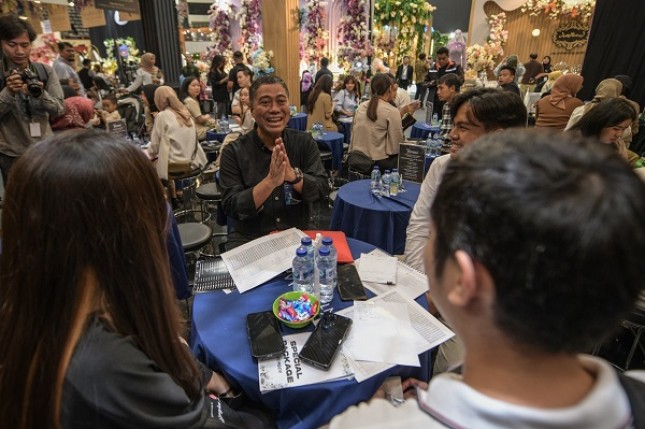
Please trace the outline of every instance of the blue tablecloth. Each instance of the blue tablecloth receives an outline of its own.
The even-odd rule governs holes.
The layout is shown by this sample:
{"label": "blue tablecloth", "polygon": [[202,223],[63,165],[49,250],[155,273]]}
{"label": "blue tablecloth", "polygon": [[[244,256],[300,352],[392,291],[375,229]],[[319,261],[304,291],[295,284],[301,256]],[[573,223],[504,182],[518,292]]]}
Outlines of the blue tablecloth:
{"label": "blue tablecloth", "polygon": [[[431,375],[429,371],[430,351],[420,355],[421,367],[417,368],[398,366],[358,384],[354,379],[276,390],[262,395],[259,391],[257,362],[252,358],[246,332],[245,317],[247,313],[270,310],[275,298],[290,289],[286,280],[281,275],[265,284],[243,294],[236,291],[226,294],[220,291],[195,295],[193,307],[191,337],[191,347],[196,356],[211,368],[223,371],[236,388],[241,388],[251,400],[259,401],[275,411],[278,428],[310,429],[326,423],[335,415],[343,411],[349,406],[369,399],[388,375],[400,375],[404,378],[412,376],[427,381]],[[356,259],[362,252],[369,252],[374,247],[348,238],[351,251]],[[337,311],[352,304],[340,301],[336,292],[331,306]],[[427,309],[427,299],[423,295],[416,300]],[[284,334],[298,332],[285,327]],[[304,329],[313,330],[312,326]]]}
{"label": "blue tablecloth", "polygon": [[404,182],[407,191],[395,197],[386,198],[373,196],[370,191],[370,180],[359,180],[344,185],[340,188],[335,200],[330,229],[344,231],[347,236],[370,243],[392,254],[403,254],[405,248],[406,230],[412,210],[419,195],[420,185],[412,182]]}
{"label": "blue tablecloth", "polygon": [[220,142],[220,143],[224,141],[225,137],[230,133],[230,131],[226,132],[219,132],[215,130],[212,130],[208,131],[206,136],[206,140],[216,140]]}
{"label": "blue tablecloth", "polygon": [[436,133],[440,132],[440,127],[436,126],[432,126],[418,120],[412,127],[410,138],[413,139],[420,139],[424,140],[427,139],[430,133],[436,134]]}
{"label": "blue tablecloth", "polygon": [[295,115],[291,116],[288,123],[288,127],[294,129],[301,130],[299,131],[304,131],[306,130],[307,118],[308,115],[304,113],[296,113]]}
{"label": "blue tablecloth", "polygon": [[326,148],[332,152],[332,170],[340,170],[342,163],[343,149],[343,145],[344,135],[337,132],[333,132],[325,131],[322,137],[315,139],[320,147]]}

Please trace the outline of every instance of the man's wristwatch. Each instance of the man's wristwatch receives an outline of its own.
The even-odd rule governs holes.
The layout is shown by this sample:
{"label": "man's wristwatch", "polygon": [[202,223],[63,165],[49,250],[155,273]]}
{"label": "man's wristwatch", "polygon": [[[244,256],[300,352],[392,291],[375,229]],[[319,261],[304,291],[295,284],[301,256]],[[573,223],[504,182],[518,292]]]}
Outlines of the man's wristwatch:
{"label": "man's wristwatch", "polygon": [[290,184],[293,185],[294,185],[298,183],[303,180],[303,173],[298,167],[294,168],[293,169],[295,176],[294,180],[286,182]]}

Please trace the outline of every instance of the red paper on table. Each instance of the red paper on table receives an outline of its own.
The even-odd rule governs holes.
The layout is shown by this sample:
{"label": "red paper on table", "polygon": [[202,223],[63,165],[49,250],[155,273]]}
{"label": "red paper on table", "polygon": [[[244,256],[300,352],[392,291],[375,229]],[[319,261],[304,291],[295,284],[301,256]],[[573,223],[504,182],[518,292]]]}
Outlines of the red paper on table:
{"label": "red paper on table", "polygon": [[307,230],[302,232],[306,233],[314,241],[318,232],[323,236],[327,236],[332,238],[334,247],[336,248],[337,254],[337,259],[338,263],[351,263],[354,261],[350,250],[347,241],[345,233],[342,231],[316,230]]}

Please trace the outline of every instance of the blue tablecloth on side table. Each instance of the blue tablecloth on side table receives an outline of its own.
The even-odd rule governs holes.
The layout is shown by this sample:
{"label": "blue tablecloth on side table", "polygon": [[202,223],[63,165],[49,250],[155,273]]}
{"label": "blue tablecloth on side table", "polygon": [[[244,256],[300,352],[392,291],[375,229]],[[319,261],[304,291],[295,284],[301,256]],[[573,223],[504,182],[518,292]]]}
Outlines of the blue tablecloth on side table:
{"label": "blue tablecloth on side table", "polygon": [[440,127],[436,126],[432,126],[418,120],[412,127],[410,138],[413,139],[419,139],[426,140],[430,133],[436,134],[436,133],[440,132]]}
{"label": "blue tablecloth on side table", "polygon": [[219,132],[215,130],[212,130],[208,131],[206,136],[206,140],[216,140],[220,142],[220,143],[224,141],[225,137],[230,133],[230,131],[224,132]]}
{"label": "blue tablecloth on side table", "polygon": [[339,120],[342,124],[344,128],[344,143],[350,144],[351,140],[351,135],[353,123],[353,118],[349,118],[345,119],[343,118]]}
{"label": "blue tablecloth on side table", "polygon": [[[420,355],[421,368],[396,366],[359,384],[354,379],[282,389],[260,394],[257,362],[252,358],[246,330],[246,313],[270,310],[275,297],[291,289],[282,275],[242,295],[237,291],[227,294],[221,291],[195,295],[192,315],[191,346],[195,355],[211,368],[223,371],[236,389],[241,388],[251,400],[262,402],[276,413],[278,428],[306,429],[319,427],[350,406],[369,399],[386,378],[391,375],[399,375],[404,378],[412,376],[427,381],[430,376],[430,351]],[[348,238],[348,242],[354,258],[374,249],[372,245]],[[331,305],[337,311],[348,306],[352,303],[340,301],[336,290]],[[416,300],[426,309],[428,304],[424,294]],[[299,332],[283,326],[283,335]],[[313,325],[304,329],[312,331]],[[369,297],[374,295],[368,290]]]}
{"label": "blue tablecloth on side table", "polygon": [[291,116],[288,123],[288,127],[294,129],[301,130],[299,131],[304,131],[306,130],[307,118],[308,115],[304,113],[296,113],[295,115]]}
{"label": "blue tablecloth on side table", "polygon": [[405,248],[406,230],[412,210],[419,195],[420,185],[412,182],[404,182],[406,191],[395,197],[374,197],[370,191],[370,180],[359,180],[344,185],[340,188],[335,200],[330,229],[344,231],[347,236],[367,242],[387,251],[392,254],[403,254]]}
{"label": "blue tablecloth on side table", "polygon": [[342,164],[343,148],[343,143],[344,135],[337,132],[333,132],[325,131],[322,137],[315,139],[319,145],[332,151],[332,170],[340,170]]}

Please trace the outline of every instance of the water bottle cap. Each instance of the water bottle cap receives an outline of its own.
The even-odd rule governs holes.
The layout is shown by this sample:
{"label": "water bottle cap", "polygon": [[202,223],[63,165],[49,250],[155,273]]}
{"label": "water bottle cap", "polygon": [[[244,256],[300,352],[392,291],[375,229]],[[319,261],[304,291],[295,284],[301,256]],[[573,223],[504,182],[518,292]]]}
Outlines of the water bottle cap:
{"label": "water bottle cap", "polygon": [[330,252],[330,248],[328,246],[324,245],[319,250],[319,255],[322,256],[329,256]]}
{"label": "water bottle cap", "polygon": [[377,165],[375,165],[374,168],[374,170],[380,170],[380,167]]}
{"label": "water bottle cap", "polygon": [[385,170],[385,174],[389,174],[390,172],[390,170]]}
{"label": "water bottle cap", "polygon": [[303,247],[299,247],[296,251],[296,255],[299,257],[306,257],[308,252],[306,251],[308,250]]}
{"label": "water bottle cap", "polygon": [[325,236],[324,238],[323,236],[322,243],[323,245],[327,245],[328,246],[333,244],[333,239],[330,237]]}
{"label": "water bottle cap", "polygon": [[309,246],[312,245],[312,239],[309,237],[305,237],[301,239],[301,244],[305,246]]}
{"label": "water bottle cap", "polygon": [[398,168],[395,168],[391,171],[394,172],[398,172]]}

